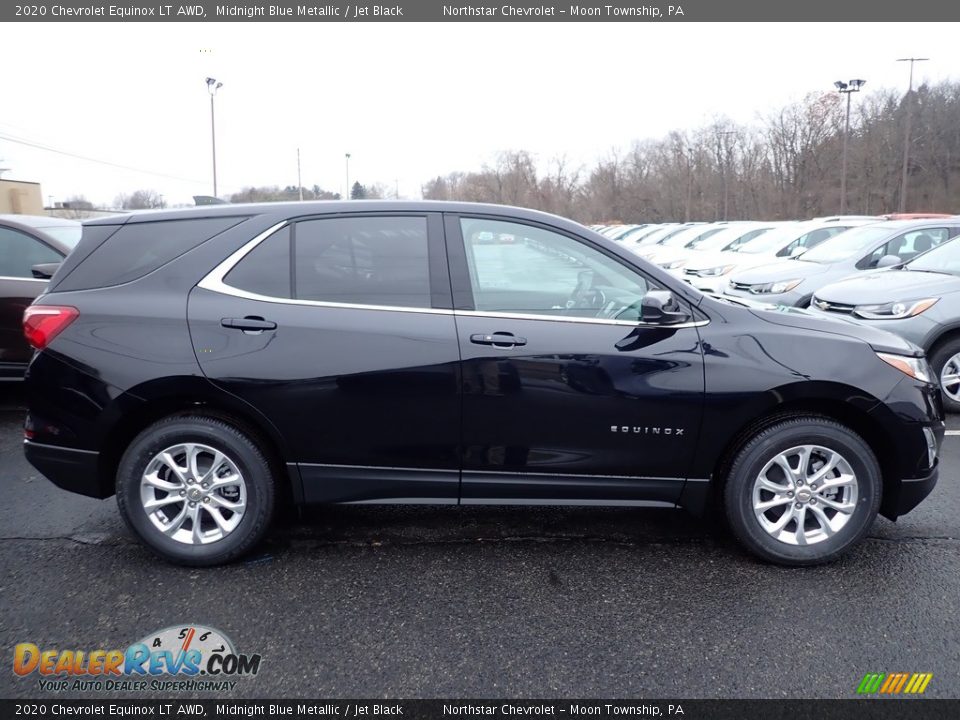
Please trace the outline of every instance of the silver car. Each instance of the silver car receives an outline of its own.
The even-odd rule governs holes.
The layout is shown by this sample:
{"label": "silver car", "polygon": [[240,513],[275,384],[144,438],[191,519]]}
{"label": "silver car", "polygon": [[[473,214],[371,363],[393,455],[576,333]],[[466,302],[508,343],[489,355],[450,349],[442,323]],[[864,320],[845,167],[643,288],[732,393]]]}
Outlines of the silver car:
{"label": "silver car", "polygon": [[901,264],[960,234],[960,216],[946,220],[919,220],[885,221],[853,228],[839,234],[795,257],[735,272],[731,275],[726,294],[757,299],[776,304],[806,307],[817,290],[826,285],[865,271]]}
{"label": "silver car", "polygon": [[960,238],[945,243],[900,267],[869,273],[825,286],[816,291],[810,308],[811,312],[851,318],[859,322],[890,331],[916,344],[927,352],[932,370],[939,379],[945,408],[953,412],[960,412]]}

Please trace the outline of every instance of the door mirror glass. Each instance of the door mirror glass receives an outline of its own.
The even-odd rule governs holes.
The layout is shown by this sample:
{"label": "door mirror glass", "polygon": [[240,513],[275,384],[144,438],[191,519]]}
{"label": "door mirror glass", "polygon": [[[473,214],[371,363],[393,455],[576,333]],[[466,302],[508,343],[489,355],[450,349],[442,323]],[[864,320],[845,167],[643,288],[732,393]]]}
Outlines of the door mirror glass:
{"label": "door mirror glass", "polygon": [[880,268],[887,267],[891,267],[897,265],[901,263],[901,258],[896,255],[885,255],[877,261],[876,267]]}

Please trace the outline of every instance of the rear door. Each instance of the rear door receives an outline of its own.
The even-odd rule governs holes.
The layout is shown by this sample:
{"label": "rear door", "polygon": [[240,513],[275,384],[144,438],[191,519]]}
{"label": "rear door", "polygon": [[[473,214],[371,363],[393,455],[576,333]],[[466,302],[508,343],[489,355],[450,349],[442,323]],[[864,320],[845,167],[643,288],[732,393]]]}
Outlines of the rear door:
{"label": "rear door", "polygon": [[15,229],[0,226],[0,378],[20,378],[33,352],[23,336],[22,319],[24,310],[45,288],[47,279],[34,279],[31,268],[36,264],[61,262],[64,258],[59,252],[39,239]]}
{"label": "rear door", "polygon": [[461,502],[588,502],[673,503],[679,498],[697,442],[704,391],[703,363],[697,325],[705,320],[684,304],[691,321],[670,327],[640,323],[638,304],[649,290],[660,289],[654,281],[583,238],[550,226],[501,218],[449,215],[446,222],[462,367],[464,449]]}
{"label": "rear door", "polygon": [[278,428],[299,466],[307,502],[417,501],[457,503],[459,476],[458,444],[460,430],[459,359],[440,215],[427,213],[338,215],[297,219],[254,240],[205,278],[190,295],[189,321],[197,356],[205,374],[217,385],[252,404]]}

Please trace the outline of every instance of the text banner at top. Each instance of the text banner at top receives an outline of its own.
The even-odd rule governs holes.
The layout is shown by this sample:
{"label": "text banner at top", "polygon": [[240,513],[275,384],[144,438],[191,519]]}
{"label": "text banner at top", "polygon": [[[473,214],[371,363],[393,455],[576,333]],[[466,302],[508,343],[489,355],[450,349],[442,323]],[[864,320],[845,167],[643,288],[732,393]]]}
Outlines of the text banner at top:
{"label": "text banner at top", "polygon": [[[0,4],[0,22],[283,22],[677,22],[939,22],[960,21],[960,3],[941,0],[802,0],[672,0],[668,3],[613,0],[595,3],[555,2],[444,2],[440,0],[409,0],[405,2],[347,2],[317,3],[276,0],[272,2],[212,2],[205,0],[191,4],[173,4],[145,2],[104,2],[100,0],[41,0],[33,3]],[[809,44],[798,40],[798,53]]]}

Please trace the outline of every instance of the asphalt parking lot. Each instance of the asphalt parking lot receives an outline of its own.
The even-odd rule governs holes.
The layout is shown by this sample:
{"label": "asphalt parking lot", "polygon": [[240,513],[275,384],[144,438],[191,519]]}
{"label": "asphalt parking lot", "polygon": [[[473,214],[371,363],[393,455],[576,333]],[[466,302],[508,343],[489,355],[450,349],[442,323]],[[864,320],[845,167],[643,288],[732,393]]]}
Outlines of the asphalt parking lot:
{"label": "asphalt parking lot", "polygon": [[[946,438],[940,483],[932,496],[898,524],[879,519],[866,542],[839,563],[812,569],[780,569],[751,560],[715,523],[696,521],[675,510],[347,507],[318,510],[301,521],[285,521],[249,562],[208,570],[180,569],[156,560],[132,539],[119,517],[113,500],[95,501],[58,490],[26,464],[21,451],[22,394],[18,388],[0,385],[0,638],[7,667],[17,642],[60,648],[121,648],[157,629],[195,622],[224,630],[242,652],[262,654],[260,674],[239,680],[232,697],[526,697],[745,697],[851,698],[866,672],[933,672],[927,697],[957,698],[960,688],[960,435]],[[8,670],[0,673],[0,697],[44,697],[35,679],[20,679]],[[947,424],[960,429],[960,417]]]}

